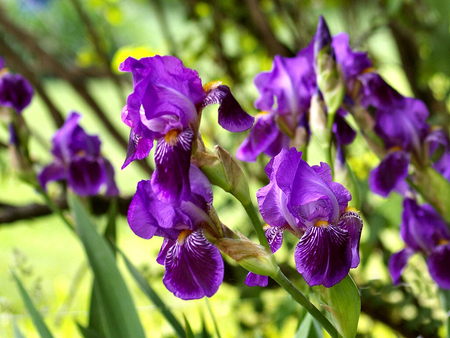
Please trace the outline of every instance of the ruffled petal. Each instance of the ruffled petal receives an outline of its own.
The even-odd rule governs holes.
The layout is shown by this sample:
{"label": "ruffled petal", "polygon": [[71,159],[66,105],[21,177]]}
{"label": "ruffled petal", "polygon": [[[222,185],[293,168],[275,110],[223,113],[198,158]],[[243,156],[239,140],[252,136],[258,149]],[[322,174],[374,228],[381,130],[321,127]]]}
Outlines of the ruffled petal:
{"label": "ruffled petal", "polygon": [[163,282],[167,289],[172,292],[175,296],[185,300],[195,299],[199,299],[205,296],[210,297],[216,293],[223,279],[224,271],[224,264],[220,252],[216,247],[206,240],[201,230],[192,233],[169,249],[165,261],[165,267],[166,271],[163,278]]}
{"label": "ruffled petal", "polygon": [[351,268],[356,268],[359,264],[360,261],[359,250],[360,239],[363,225],[362,219],[356,211],[345,211],[341,216],[338,225],[338,227],[345,230],[349,232],[352,248],[352,259]]}
{"label": "ruffled petal", "polygon": [[223,128],[231,132],[240,132],[251,128],[254,122],[255,118],[251,116],[244,111],[231,93],[230,88],[225,85],[220,85],[208,91],[206,96],[202,104],[202,108],[214,104],[220,104],[218,111],[219,116],[218,121]]}
{"label": "ruffled petal", "polygon": [[313,53],[313,48],[307,47],[294,58],[282,57],[278,55],[274,58],[272,69],[268,72],[263,72],[257,75],[254,80],[255,85],[260,93],[259,97],[255,103],[255,107],[263,111],[267,111],[282,115],[287,114],[299,114],[305,112],[309,107],[312,95],[316,88],[316,78],[312,61]]}
{"label": "ruffled petal", "polygon": [[114,169],[110,161],[105,158],[102,158],[103,162],[104,170],[106,174],[106,188],[105,195],[110,196],[115,196],[119,195],[119,191],[114,178]]}
{"label": "ruffled petal", "polygon": [[320,285],[322,284],[326,287],[330,287],[336,284],[340,281],[348,274],[352,260],[352,252],[350,236],[349,232],[334,226],[329,226],[325,228],[315,227],[309,227],[297,245],[295,251],[295,259],[297,270],[303,277],[310,286]]}
{"label": "ruffled petal", "polygon": [[343,74],[345,80],[348,81],[354,78],[358,75],[364,70],[368,68],[372,67],[372,63],[365,52],[356,52],[351,50],[349,43],[349,36],[345,33],[341,33],[333,36],[332,46],[334,49],[337,62],[341,67]]}
{"label": "ruffled petal", "polygon": [[176,241],[166,238],[164,238],[160,251],[158,254],[156,261],[161,265],[164,265],[167,254],[170,248],[176,244]]}
{"label": "ruffled petal", "polygon": [[62,163],[58,162],[54,162],[47,166],[46,166],[38,176],[38,180],[42,188],[46,191],[46,186],[48,182],[66,179],[66,175],[64,166]]}
{"label": "ruffled petal", "polygon": [[191,147],[193,136],[193,131],[188,128],[175,136],[175,140],[166,141],[166,137],[159,139],[156,146],[155,157],[156,170],[152,178],[152,186],[159,199],[164,202],[177,204],[182,200],[190,199],[189,169],[190,167]]}
{"label": "ruffled petal", "polygon": [[422,251],[429,254],[440,242],[442,240],[450,240],[450,232],[445,222],[436,210],[431,206],[427,204],[418,205],[414,199],[405,198],[403,202],[402,222],[400,225],[400,234],[407,246],[412,248],[416,251]]}
{"label": "ruffled petal", "polygon": [[289,149],[290,145],[290,138],[285,134],[279,130],[277,135],[273,142],[269,144],[267,148],[264,150],[264,154],[265,154],[270,157],[273,157],[279,154],[282,149]]}
{"label": "ruffled petal", "polygon": [[339,217],[339,204],[337,199],[325,180],[306,162],[301,157],[302,154],[292,148],[286,158],[280,165],[276,175],[276,180],[279,187],[286,195],[289,201],[287,206],[291,213],[297,216],[300,222],[305,226],[312,226],[319,219],[327,221],[331,224],[337,224]]}
{"label": "ruffled petal", "polygon": [[414,250],[410,248],[405,248],[405,249],[392,255],[390,258],[388,265],[389,271],[394,284],[395,285],[399,283],[401,275],[403,271],[403,270],[406,266],[409,258],[414,254]]}
{"label": "ruffled petal", "polygon": [[24,108],[30,104],[34,92],[33,88],[27,79],[26,79],[19,74],[10,74],[8,73],[0,76],[0,106],[4,106],[14,108],[16,112],[20,114]]}
{"label": "ruffled petal", "polygon": [[154,191],[150,180],[143,180],[138,183],[136,192],[133,197],[128,210],[127,219],[131,229],[135,234],[142,238],[149,239],[156,234],[157,229],[162,228],[167,236],[174,240],[178,237],[179,230],[173,229],[180,220],[180,218],[173,206],[159,201]]}
{"label": "ruffled petal", "polygon": [[239,147],[236,153],[236,157],[240,160],[250,162],[256,161],[257,156],[266,150],[277,138],[279,134],[279,130],[273,114],[262,114],[257,116],[255,124],[251,130],[249,135]]}
{"label": "ruffled petal", "polygon": [[250,287],[258,286],[262,287],[266,287],[268,284],[268,276],[264,276],[249,272],[245,280],[245,284]]}
{"label": "ruffled petal", "polygon": [[73,190],[77,194],[81,196],[86,196],[98,194],[100,187],[106,180],[106,174],[102,166],[98,160],[85,157],[76,156],[71,162],[68,169],[68,184]]}
{"label": "ruffled petal", "polygon": [[407,188],[407,184],[405,180],[408,175],[408,167],[410,162],[410,158],[409,154],[403,151],[394,151],[396,152],[389,153],[382,161],[379,166],[371,171],[369,175],[369,186],[372,191],[384,197],[386,197],[394,190],[404,193]]}
{"label": "ruffled petal", "polygon": [[199,168],[192,164],[191,163],[189,171],[189,178],[191,190],[193,194],[193,197],[198,196],[199,198],[195,201],[198,206],[202,206],[205,204],[211,204],[213,201],[213,193],[212,189],[211,184],[208,179]]}
{"label": "ruffled petal", "polygon": [[148,156],[150,152],[153,147],[153,139],[144,138],[135,133],[132,128],[130,132],[129,140],[126,157],[121,169],[123,169],[136,159],[139,160],[143,159]]}
{"label": "ruffled petal", "polygon": [[280,198],[281,191],[275,183],[276,182],[270,182],[268,185],[258,190],[256,195],[257,197],[260,212],[262,217],[266,223],[273,227],[280,227],[285,226],[287,222],[282,207],[280,203]]}
{"label": "ruffled petal", "polygon": [[69,147],[69,143],[71,138],[74,131],[78,126],[78,123],[81,118],[81,115],[75,112],[71,112],[66,118],[63,126],[54,134],[53,139],[53,144],[52,153],[58,158],[67,163],[69,162],[74,154]]}
{"label": "ruffled petal", "polygon": [[287,228],[283,227],[270,227],[266,230],[265,235],[268,241],[271,251],[274,253],[278,251],[281,248],[283,240],[283,231]]}
{"label": "ruffled petal", "polygon": [[449,267],[450,257],[450,245],[438,245],[428,257],[427,259],[427,263],[430,274],[433,279],[438,285],[441,289],[450,289],[450,271]]}

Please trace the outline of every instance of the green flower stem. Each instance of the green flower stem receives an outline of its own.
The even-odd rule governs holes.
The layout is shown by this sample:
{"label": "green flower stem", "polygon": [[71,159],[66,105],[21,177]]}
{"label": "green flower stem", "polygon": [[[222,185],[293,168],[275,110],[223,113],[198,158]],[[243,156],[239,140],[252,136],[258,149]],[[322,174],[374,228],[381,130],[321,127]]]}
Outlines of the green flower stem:
{"label": "green flower stem", "polygon": [[36,187],[36,188],[40,194],[41,194],[52,211],[57,214],[72,232],[76,232],[75,231],[73,224],[67,219],[62,211],[53,201],[43,189],[39,186]]}
{"label": "green flower stem", "polygon": [[254,229],[257,235],[259,241],[261,245],[270,250],[270,247],[267,239],[258,216],[255,210],[253,203],[250,200],[245,203],[241,202],[251,221]]}
{"label": "green flower stem", "polygon": [[[302,292],[295,287],[292,283],[282,272],[279,268],[275,276],[270,276],[293,297],[295,301],[305,308],[323,327],[328,332],[332,338],[338,338],[338,334],[337,331],[331,322],[314,306]],[[244,203],[241,202],[251,221],[254,229],[257,234],[260,244],[270,250],[269,244],[262,227],[259,218],[251,201],[250,200]]]}
{"label": "green flower stem", "polygon": [[301,291],[297,289],[287,277],[279,270],[277,276],[270,276],[291,295],[295,301],[305,308],[322,326],[330,335],[333,338],[339,338],[338,333],[336,329],[330,321],[317,309]]}

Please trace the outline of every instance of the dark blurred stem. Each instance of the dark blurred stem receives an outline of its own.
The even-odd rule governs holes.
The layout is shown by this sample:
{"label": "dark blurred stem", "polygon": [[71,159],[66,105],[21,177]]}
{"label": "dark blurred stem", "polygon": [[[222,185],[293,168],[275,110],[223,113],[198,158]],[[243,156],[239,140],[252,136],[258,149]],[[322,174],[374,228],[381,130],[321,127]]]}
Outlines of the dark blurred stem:
{"label": "dark blurred stem", "polygon": [[108,75],[116,86],[118,94],[122,102],[126,101],[122,88],[122,84],[118,76],[112,72],[111,68],[111,64],[106,51],[104,49],[104,45],[99,37],[97,33],[96,28],[90,19],[88,14],[84,10],[82,4],[79,0],[71,0],[72,3],[80,18],[87,30],[89,34],[92,43],[98,56],[103,63],[106,71]]}
{"label": "dark blurred stem", "polygon": [[57,128],[59,128],[63,125],[64,121],[63,115],[61,113],[56,107],[47,94],[40,80],[29,68],[20,56],[20,54],[15,52],[6,42],[1,36],[0,41],[0,48],[2,56],[6,61],[8,65],[12,67],[30,81],[30,82],[43,101],[47,107],[52,118]]}
{"label": "dark blurred stem", "polygon": [[167,17],[163,6],[163,1],[161,0],[152,0],[151,2],[155,5],[157,14],[157,19],[161,28],[161,31],[163,35],[169,46],[169,51],[170,55],[175,56],[177,56],[176,45],[176,44],[170,31],[170,26],[168,23]]}
{"label": "dark blurred stem", "polygon": [[258,216],[255,210],[254,204],[250,201],[246,203],[242,203],[243,206],[252,223],[254,229],[257,235],[259,241],[261,245],[270,250],[270,247],[267,239]]}
{"label": "dark blurred stem", "polygon": [[[56,58],[43,49],[39,43],[39,39],[15,24],[7,17],[2,7],[0,5],[0,26],[9,34],[14,38],[16,43],[20,43],[25,48],[37,59],[48,67],[57,75],[62,79],[68,82],[84,101],[90,106],[92,110],[108,131],[126,152],[128,146],[128,142],[120,133],[111,122],[103,110],[87,89],[85,78],[68,69]],[[151,175],[154,170],[144,161],[137,161],[142,168]]]}
{"label": "dark blurred stem", "polygon": [[336,329],[330,321],[315,307],[303,293],[299,291],[285,275],[279,270],[278,275],[272,278],[290,294],[294,299],[298,303],[306,309],[322,326],[330,335],[333,338],[338,338],[338,334]]}

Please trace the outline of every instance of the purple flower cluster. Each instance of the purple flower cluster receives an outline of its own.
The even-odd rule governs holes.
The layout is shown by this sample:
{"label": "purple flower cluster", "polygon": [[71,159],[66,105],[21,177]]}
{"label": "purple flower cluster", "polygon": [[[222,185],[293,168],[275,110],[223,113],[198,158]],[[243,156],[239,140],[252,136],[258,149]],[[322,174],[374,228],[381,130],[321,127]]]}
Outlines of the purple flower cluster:
{"label": "purple flower cluster", "polygon": [[[354,208],[348,207],[348,203],[351,199],[351,195],[341,184],[332,182],[330,167],[324,162],[319,166],[311,166],[301,158],[302,154],[294,149],[288,150],[284,149],[270,161],[265,170],[271,182],[256,193],[261,214],[264,220],[269,226],[266,233],[272,251],[275,252],[281,247],[283,231],[288,231],[300,239],[295,250],[295,261],[297,270],[311,286],[322,284],[326,287],[331,287],[343,279],[348,273],[350,268],[355,268],[359,263],[359,244],[362,227],[362,220]],[[267,283],[267,279],[250,275],[247,280],[248,285],[263,285]]]}
{"label": "purple flower cluster", "polygon": [[24,108],[30,104],[34,91],[31,85],[28,80],[24,78],[19,74],[10,74],[4,67],[4,62],[2,58],[0,58],[0,106],[8,107],[13,108],[16,112],[20,114]]}
{"label": "purple flower cluster", "polygon": [[206,239],[203,233],[203,228],[211,222],[208,215],[209,208],[211,208],[213,195],[209,181],[197,167],[192,164],[189,173],[189,181],[191,189],[191,194],[189,199],[184,200],[177,206],[163,202],[158,198],[150,180],[140,181],[128,211],[128,222],[134,233],[142,238],[149,239],[156,235],[164,238],[160,252],[157,258],[157,262],[165,266],[165,273],[163,281],[168,290],[178,297],[185,300],[201,298],[205,296],[210,297],[216,293],[223,279],[224,266],[220,251]]}
{"label": "purple flower cluster", "polygon": [[153,146],[153,141],[156,140],[155,158],[156,170],[152,178],[152,186],[159,199],[176,204],[183,200],[190,198],[189,175],[190,160],[193,140],[196,140],[202,109],[211,104],[219,103],[219,124],[224,128],[233,132],[244,131],[253,125],[254,119],[242,109],[231,93],[229,87],[216,82],[202,86],[201,81],[196,71],[186,68],[179,59],[171,56],[155,56],[137,60],[130,57],[121,64],[120,71],[132,72],[134,83],[134,92],[127,98],[127,103],[122,112],[122,121],[131,128],[127,155],[123,168],[136,159],[143,159],[148,155]]}
{"label": "purple flower cluster", "polygon": [[131,58],[126,59],[120,66],[120,70],[133,73],[134,90],[127,100],[127,104],[122,111],[122,121],[131,128],[128,151],[123,168],[136,159],[143,159],[148,155],[156,139],[155,159],[156,169],[150,180],[139,182],[128,212],[128,221],[131,228],[138,236],[149,239],[156,235],[164,238],[163,244],[157,262],[165,266],[164,285],[176,296],[183,299],[197,299],[205,296],[210,297],[216,293],[223,279],[224,267],[220,251],[205,238],[204,228],[215,229],[209,214],[212,208],[212,191],[209,181],[199,169],[190,163],[193,144],[197,139],[202,110],[209,105],[219,103],[219,125],[232,132],[247,130],[253,125],[254,119],[243,110],[233,96],[227,86],[215,82],[202,86],[201,81],[196,71],[186,68],[179,59],[171,56],[155,56],[138,60]]}
{"label": "purple flower cluster", "polygon": [[106,195],[113,196],[118,195],[118,189],[114,180],[114,170],[110,162],[100,154],[100,146],[101,142],[97,136],[88,135],[78,123],[81,118],[80,114],[73,112],[66,119],[65,124],[54,134],[52,153],[54,157],[53,162],[46,166],[38,176],[39,183],[45,191],[48,181],[67,180],[68,185],[72,188],[75,193],[82,196],[94,195],[98,194],[102,186],[106,186]]}
{"label": "purple flower cluster", "polygon": [[[290,145],[290,140],[294,138],[297,128],[303,128],[309,131],[308,114],[313,95],[319,91],[315,66],[315,49],[321,48],[328,42],[331,46],[335,59],[341,70],[346,84],[347,90],[351,91],[359,74],[372,65],[365,53],[352,51],[349,45],[349,38],[347,34],[342,33],[331,38],[325,20],[321,17],[316,35],[308,46],[300,51],[295,57],[291,58],[278,56],[274,58],[272,69],[267,72],[262,72],[255,77],[254,82],[260,94],[255,103],[255,107],[263,112],[258,117],[246,140],[242,143],[237,152],[236,157],[244,161],[255,161],[258,155],[262,153],[272,157],[278,154],[281,149],[288,149]],[[335,119],[333,130],[338,140],[343,144],[350,144],[356,135],[354,131],[344,120],[345,110],[339,109]]]}
{"label": "purple flower cluster", "polygon": [[450,289],[450,269],[448,269],[448,263],[450,260],[450,231],[447,225],[439,214],[429,204],[418,205],[414,199],[406,198],[403,203],[403,209],[402,222],[400,226],[400,234],[406,245],[406,248],[392,255],[389,262],[389,268],[394,284],[399,284],[402,273],[407,264],[408,259],[415,253],[423,253],[427,258],[427,263],[430,274],[441,289]]}
{"label": "purple flower cluster", "polygon": [[382,196],[387,197],[391,191],[395,190],[403,194],[407,188],[406,178],[408,174],[408,167],[413,155],[419,162],[423,155],[423,143],[429,132],[429,126],[425,121],[429,113],[424,103],[420,100],[403,96],[385,82],[377,73],[369,72],[358,77],[362,83],[361,104],[369,110],[375,110],[374,115],[375,124],[374,129],[375,133],[381,138],[388,153],[377,168],[370,173],[369,180],[369,185],[372,191]]}

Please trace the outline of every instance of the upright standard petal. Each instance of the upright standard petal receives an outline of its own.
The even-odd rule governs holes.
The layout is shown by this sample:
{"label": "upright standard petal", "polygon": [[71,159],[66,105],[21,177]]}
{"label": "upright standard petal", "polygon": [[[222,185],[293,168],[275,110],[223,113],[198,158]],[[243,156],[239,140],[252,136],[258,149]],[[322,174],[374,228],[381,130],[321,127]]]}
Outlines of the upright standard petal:
{"label": "upright standard petal", "polygon": [[163,280],[164,285],[176,296],[184,300],[197,299],[201,298],[205,296],[210,297],[216,293],[223,279],[224,271],[224,264],[219,250],[205,239],[201,229],[188,234],[185,238],[180,239],[168,250],[164,265],[166,270]]}
{"label": "upright standard petal", "polygon": [[280,115],[289,114],[294,114],[298,116],[307,110],[310,104],[311,97],[316,87],[316,80],[312,58],[312,49],[308,48],[308,53],[299,53],[296,57],[292,58],[282,57],[277,55],[274,59],[271,71],[258,74],[254,80],[255,85],[260,93],[259,97],[255,103],[255,107],[263,111],[267,111],[276,113]]}
{"label": "upright standard petal", "polygon": [[360,52],[354,51],[350,48],[349,41],[349,36],[345,33],[341,33],[333,36],[332,46],[335,52],[336,60],[341,67],[344,77],[347,83],[353,79],[355,79],[357,75],[361,74],[365,69],[372,67],[372,63],[365,52]]}
{"label": "upright standard petal", "polygon": [[319,227],[310,227],[301,238],[295,249],[295,259],[297,270],[303,277],[310,286],[319,285],[323,284],[326,287],[330,287],[336,284],[340,281],[348,274],[352,260],[350,234],[346,231],[334,226],[329,226],[325,228]]}

